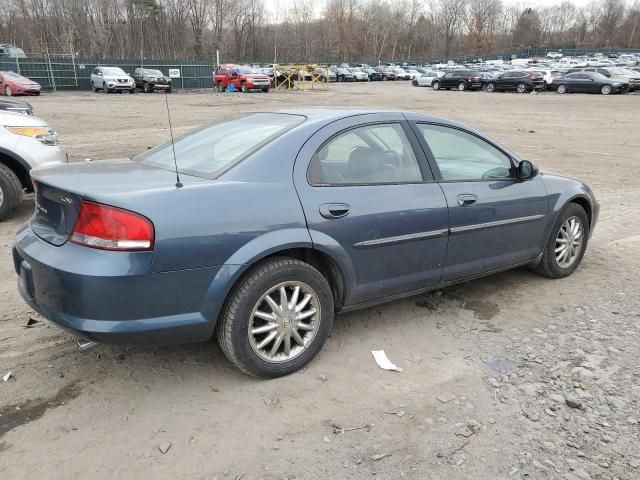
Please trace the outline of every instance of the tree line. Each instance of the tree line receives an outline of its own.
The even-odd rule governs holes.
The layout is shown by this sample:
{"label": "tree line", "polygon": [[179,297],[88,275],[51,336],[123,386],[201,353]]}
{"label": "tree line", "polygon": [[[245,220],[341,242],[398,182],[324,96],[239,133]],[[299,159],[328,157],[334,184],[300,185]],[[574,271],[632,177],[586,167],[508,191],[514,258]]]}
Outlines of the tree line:
{"label": "tree line", "polygon": [[214,58],[217,49],[223,61],[306,62],[371,60],[428,59],[547,46],[570,48],[640,48],[640,0],[593,0],[580,8],[567,0],[553,6],[541,8],[523,7],[500,0],[297,0],[282,4],[260,0],[3,0],[0,4],[0,43],[13,43],[31,54],[73,52],[82,57],[105,58]]}

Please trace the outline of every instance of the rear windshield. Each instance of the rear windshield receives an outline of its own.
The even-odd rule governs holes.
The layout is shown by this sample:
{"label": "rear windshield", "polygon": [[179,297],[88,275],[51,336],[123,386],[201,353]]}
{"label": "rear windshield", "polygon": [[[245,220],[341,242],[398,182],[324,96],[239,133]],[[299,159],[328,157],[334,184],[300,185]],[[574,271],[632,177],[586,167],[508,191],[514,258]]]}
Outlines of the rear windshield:
{"label": "rear windshield", "polygon": [[[176,160],[178,171],[185,174],[209,178],[214,178],[238,161],[246,157],[274,139],[304,121],[304,116],[272,113],[253,113],[207,124],[176,139],[174,143]],[[172,143],[169,141],[134,158],[134,160],[168,170],[175,170]]]}

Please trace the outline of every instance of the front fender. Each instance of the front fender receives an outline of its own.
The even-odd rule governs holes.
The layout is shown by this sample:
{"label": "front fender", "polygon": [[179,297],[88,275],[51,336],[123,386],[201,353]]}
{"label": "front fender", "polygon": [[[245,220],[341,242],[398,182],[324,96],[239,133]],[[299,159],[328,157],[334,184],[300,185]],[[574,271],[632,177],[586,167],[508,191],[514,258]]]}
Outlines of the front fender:
{"label": "front fender", "polygon": [[590,234],[592,233],[597,221],[599,206],[591,189],[585,183],[570,178],[547,174],[542,174],[541,176],[547,189],[549,202],[549,220],[547,223],[547,231],[544,238],[548,239],[551,234],[558,217],[567,204],[578,201],[589,205],[589,210],[587,213],[590,225]]}

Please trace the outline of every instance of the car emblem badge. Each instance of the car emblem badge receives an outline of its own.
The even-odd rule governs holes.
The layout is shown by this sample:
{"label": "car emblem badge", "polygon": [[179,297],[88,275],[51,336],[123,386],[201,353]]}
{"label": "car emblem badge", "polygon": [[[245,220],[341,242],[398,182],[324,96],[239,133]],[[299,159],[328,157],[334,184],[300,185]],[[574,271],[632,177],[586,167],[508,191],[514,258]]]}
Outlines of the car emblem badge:
{"label": "car emblem badge", "polygon": [[291,320],[289,318],[285,318],[282,323],[283,327],[289,327],[291,323]]}

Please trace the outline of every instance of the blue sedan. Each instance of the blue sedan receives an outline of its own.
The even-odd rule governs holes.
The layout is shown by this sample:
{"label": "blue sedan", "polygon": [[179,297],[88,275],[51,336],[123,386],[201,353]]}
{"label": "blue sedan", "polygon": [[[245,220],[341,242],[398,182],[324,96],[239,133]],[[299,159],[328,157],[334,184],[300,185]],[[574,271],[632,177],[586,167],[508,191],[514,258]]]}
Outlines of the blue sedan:
{"label": "blue sedan", "polygon": [[579,266],[598,217],[599,207],[590,188],[580,181],[539,172],[536,167],[475,130],[447,120],[416,113],[337,109],[310,109],[246,114],[212,123],[131,159],[78,163],[32,171],[36,192],[35,215],[18,231],[13,255],[23,300],[49,320],[89,341],[106,343],[163,344],[205,341],[216,335],[227,357],[244,372],[261,377],[282,376],[301,368],[317,354],[332,329],[333,315],[522,266],[532,267],[549,278],[566,277]]}

